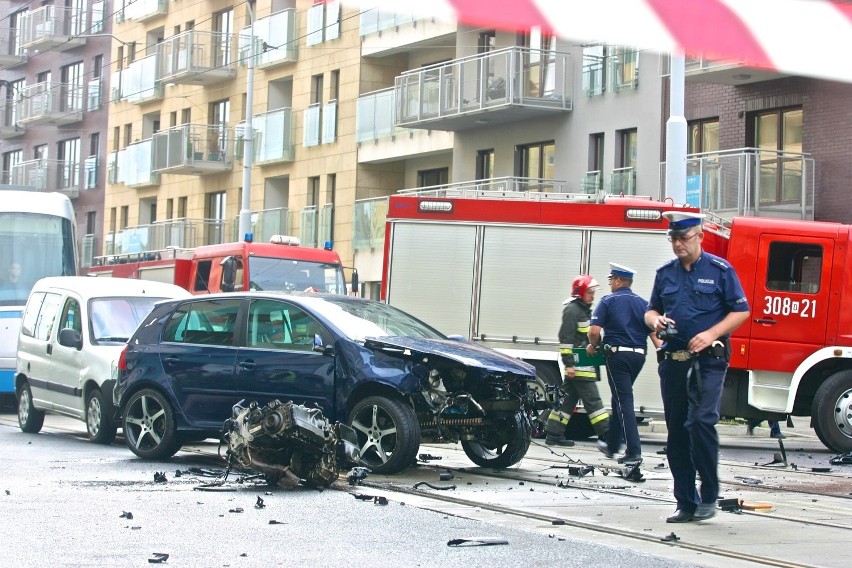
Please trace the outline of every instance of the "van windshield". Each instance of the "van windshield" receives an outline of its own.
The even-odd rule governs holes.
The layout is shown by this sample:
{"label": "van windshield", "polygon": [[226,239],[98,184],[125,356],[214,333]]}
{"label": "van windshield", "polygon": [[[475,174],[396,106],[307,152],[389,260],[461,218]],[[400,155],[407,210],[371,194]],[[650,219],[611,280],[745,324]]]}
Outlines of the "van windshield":
{"label": "van windshield", "polygon": [[93,344],[117,342],[126,342],[131,336],[143,319],[152,309],[155,303],[167,298],[145,297],[105,298],[93,298],[89,304],[89,312],[91,335],[90,339]]}
{"label": "van windshield", "polygon": [[300,291],[326,292],[336,294],[346,294],[345,285],[342,269],[338,264],[316,262],[303,260],[251,256],[249,260],[250,290],[257,291],[283,291],[287,292]]}

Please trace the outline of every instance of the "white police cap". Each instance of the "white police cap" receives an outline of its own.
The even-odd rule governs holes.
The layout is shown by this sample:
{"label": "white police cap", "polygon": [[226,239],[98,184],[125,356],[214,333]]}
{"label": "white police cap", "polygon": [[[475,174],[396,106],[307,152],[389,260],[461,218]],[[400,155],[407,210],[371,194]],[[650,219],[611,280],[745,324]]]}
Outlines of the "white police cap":
{"label": "white police cap", "polygon": [[633,279],[636,271],[631,268],[625,266],[617,263],[610,262],[610,275],[619,277],[627,279]]}
{"label": "white police cap", "polygon": [[691,212],[671,211],[666,211],[661,215],[669,221],[668,232],[669,235],[679,235],[684,233],[693,227],[700,225],[705,216],[704,214]]}

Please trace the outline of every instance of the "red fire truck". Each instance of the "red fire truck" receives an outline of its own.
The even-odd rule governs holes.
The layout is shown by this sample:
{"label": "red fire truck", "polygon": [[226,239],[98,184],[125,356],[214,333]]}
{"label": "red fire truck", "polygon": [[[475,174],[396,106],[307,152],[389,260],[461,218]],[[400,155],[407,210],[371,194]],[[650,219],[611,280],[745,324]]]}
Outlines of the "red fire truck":
{"label": "red fire truck", "polygon": [[[382,296],[390,303],[427,320],[446,333],[462,335],[535,364],[541,381],[552,382],[558,379],[557,348],[562,302],[570,293],[569,284],[577,274],[587,273],[602,279],[611,260],[637,270],[632,290],[648,299],[657,267],[674,257],[661,214],[679,207],[649,199],[613,197],[597,203],[594,196],[524,193],[451,195],[445,192],[431,195],[400,195],[389,198]],[[825,445],[838,453],[852,450],[852,277],[852,227],[843,224],[737,216],[732,220],[714,219],[705,225],[704,250],[727,259],[737,270],[751,305],[751,318],[733,334],[731,363],[723,393],[722,415],[726,417],[783,419],[786,415],[811,416],[811,425]],[[638,416],[661,415],[662,408],[655,362],[650,356],[634,388]],[[602,397],[609,398],[608,390],[602,381]]]}
{"label": "red fire truck", "polygon": [[[297,238],[275,235],[270,243],[240,242],[200,246],[193,249],[170,248],[166,250],[100,257],[88,271],[88,275],[146,279],[177,284],[195,294],[245,290],[276,290],[291,291],[312,290],[345,294],[346,287],[341,260],[335,251],[300,246]],[[357,275],[353,272],[353,286],[357,286]]]}

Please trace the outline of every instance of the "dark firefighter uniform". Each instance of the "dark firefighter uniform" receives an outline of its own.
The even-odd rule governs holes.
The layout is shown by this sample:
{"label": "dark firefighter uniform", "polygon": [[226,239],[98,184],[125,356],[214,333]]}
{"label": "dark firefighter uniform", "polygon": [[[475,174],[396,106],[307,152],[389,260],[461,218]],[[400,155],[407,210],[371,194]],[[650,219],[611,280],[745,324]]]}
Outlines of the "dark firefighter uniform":
{"label": "dark firefighter uniform", "polygon": [[[633,385],[645,362],[648,337],[650,330],[645,323],[644,316],[648,303],[625,285],[600,299],[590,324],[602,328],[604,333],[603,342],[597,350],[604,353],[612,399],[611,403],[612,413],[605,454],[609,456],[619,452],[622,442],[626,442],[625,463],[641,461],[641,447],[635,413]],[[634,278],[635,271],[619,264],[611,263],[610,278],[617,277],[630,280]]]}
{"label": "dark firefighter uniform", "polygon": [[590,422],[600,439],[606,439],[609,428],[609,414],[603,406],[596,383],[599,379],[598,367],[590,365],[576,364],[577,360],[581,361],[586,358],[585,348],[588,343],[588,334],[591,316],[591,304],[586,304],[581,297],[575,297],[568,301],[563,310],[562,321],[558,336],[560,344],[560,357],[565,368],[574,368],[575,374],[573,378],[564,377],[562,390],[566,393],[561,405],[551,411],[544,431],[550,436],[563,436],[567,425],[578,402],[582,400]]}
{"label": "dark firefighter uniform", "polygon": [[[668,434],[667,455],[674,482],[674,495],[679,510],[689,515],[701,504],[714,506],[719,494],[718,467],[718,436],[715,426],[720,417],[721,395],[729,358],[728,337],[721,337],[725,348],[707,348],[693,356],[685,349],[691,338],[717,324],[730,312],[745,312],[750,309],[735,271],[726,260],[702,251],[688,272],[677,258],[658,268],[648,308],[676,321],[677,336],[665,340],[659,371]],[[696,471],[701,479],[700,494],[696,487]],[[678,226],[672,221],[670,231]],[[682,522],[671,517],[668,522]]]}

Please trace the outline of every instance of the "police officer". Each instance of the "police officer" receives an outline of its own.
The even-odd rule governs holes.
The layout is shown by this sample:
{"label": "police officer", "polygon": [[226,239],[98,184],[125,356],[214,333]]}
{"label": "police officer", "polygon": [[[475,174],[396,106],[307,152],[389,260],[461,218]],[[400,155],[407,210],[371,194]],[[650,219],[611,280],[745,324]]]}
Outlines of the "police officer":
{"label": "police officer", "polygon": [[[729,356],[728,335],[748,318],[749,306],[736,273],[727,261],[703,251],[701,246],[704,236],[701,224],[702,214],[666,211],[663,215],[669,222],[668,237],[677,258],[658,268],[645,320],[646,324],[663,336],[664,341],[659,370],[667,430],[667,454],[674,482],[674,494],[678,509],[666,522],[675,523],[705,520],[713,517],[719,492],[718,469],[718,437],[715,426],[720,416],[721,394]],[[700,493],[695,487],[696,471],[701,479]]]}
{"label": "police officer", "polygon": [[564,302],[561,326],[558,335],[560,346],[560,358],[564,367],[563,376],[563,389],[566,394],[561,405],[551,411],[545,427],[545,443],[549,445],[572,446],[574,442],[564,437],[565,429],[579,400],[582,400],[592,426],[599,437],[598,444],[603,444],[609,429],[609,414],[603,406],[596,384],[599,379],[598,369],[593,360],[589,361],[585,351],[588,340],[592,303],[599,284],[595,279],[588,275],[579,275],[572,283],[572,297]]}
{"label": "police officer", "polygon": [[603,352],[612,398],[611,404],[612,412],[609,432],[606,444],[598,447],[609,459],[620,450],[622,442],[626,442],[626,453],[618,459],[619,463],[630,465],[642,463],[641,447],[634,406],[633,385],[645,362],[648,335],[656,345],[661,344],[645,323],[644,316],[648,303],[630,289],[636,271],[625,266],[610,262],[609,284],[612,293],[602,298],[595,310],[591,322],[587,351],[589,355]]}

